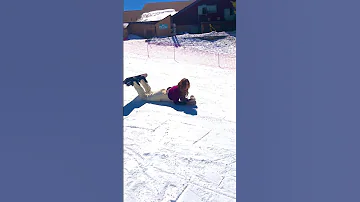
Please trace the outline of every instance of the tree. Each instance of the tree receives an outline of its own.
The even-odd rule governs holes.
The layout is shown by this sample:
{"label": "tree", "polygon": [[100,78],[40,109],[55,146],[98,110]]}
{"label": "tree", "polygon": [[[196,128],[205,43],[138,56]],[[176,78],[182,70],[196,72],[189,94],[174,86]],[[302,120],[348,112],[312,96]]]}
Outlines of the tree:
{"label": "tree", "polygon": [[234,14],[236,14],[236,1],[231,1],[232,4],[234,9]]}

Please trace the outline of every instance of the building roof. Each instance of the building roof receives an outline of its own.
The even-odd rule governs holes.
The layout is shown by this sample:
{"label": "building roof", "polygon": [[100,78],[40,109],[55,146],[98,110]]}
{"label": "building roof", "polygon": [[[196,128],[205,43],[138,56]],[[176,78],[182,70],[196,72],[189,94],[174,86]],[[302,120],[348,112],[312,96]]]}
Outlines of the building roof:
{"label": "building roof", "polygon": [[170,9],[174,9],[175,11],[179,11],[194,2],[194,0],[190,0],[186,1],[181,1],[165,2],[161,2],[149,3],[145,4],[141,10],[130,10],[124,11],[123,16],[124,21],[127,22],[132,22],[136,21],[140,18],[143,13],[147,13],[152,11]]}
{"label": "building roof", "polygon": [[156,10],[173,9],[177,10],[175,11],[179,11],[181,10],[196,0],[189,0],[187,1],[180,1],[162,2],[153,2],[145,4],[142,9],[143,13],[148,12]]}
{"label": "building roof", "polygon": [[184,8],[182,9],[173,16],[174,17],[178,16],[177,15],[182,13],[192,7],[196,4],[202,1],[205,1],[203,0],[196,0],[194,1],[190,4]]}
{"label": "building roof", "polygon": [[143,22],[128,22],[129,26],[131,24],[155,24],[159,22],[160,21],[145,21]]}

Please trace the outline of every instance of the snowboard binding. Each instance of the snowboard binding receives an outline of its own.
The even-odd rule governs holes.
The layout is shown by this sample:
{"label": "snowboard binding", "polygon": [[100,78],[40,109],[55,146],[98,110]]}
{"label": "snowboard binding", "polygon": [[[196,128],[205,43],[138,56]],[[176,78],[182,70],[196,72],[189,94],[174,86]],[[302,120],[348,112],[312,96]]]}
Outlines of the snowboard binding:
{"label": "snowboard binding", "polygon": [[135,76],[126,78],[123,82],[123,84],[126,84],[128,86],[133,86],[133,82],[135,82],[139,85],[140,85],[140,81],[143,80],[147,83],[146,76],[147,78],[147,74],[145,73],[146,74],[142,74]]}

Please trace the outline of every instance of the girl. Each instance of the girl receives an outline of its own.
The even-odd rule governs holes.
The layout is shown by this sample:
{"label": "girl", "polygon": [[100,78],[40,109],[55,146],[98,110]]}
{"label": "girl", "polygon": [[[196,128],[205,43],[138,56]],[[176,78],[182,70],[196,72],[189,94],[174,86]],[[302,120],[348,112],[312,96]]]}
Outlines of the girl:
{"label": "girl", "polygon": [[172,87],[168,87],[166,90],[162,89],[156,92],[152,92],[150,87],[146,79],[147,74],[142,74],[144,75],[139,75],[134,77],[130,77],[124,80],[124,83],[129,86],[132,85],[143,100],[152,101],[169,101],[173,102],[178,105],[184,105],[188,104],[192,105],[196,104],[194,96],[190,96],[190,99],[187,99],[188,93],[188,91],[190,87],[190,83],[188,79],[184,78],[178,83],[178,85]]}

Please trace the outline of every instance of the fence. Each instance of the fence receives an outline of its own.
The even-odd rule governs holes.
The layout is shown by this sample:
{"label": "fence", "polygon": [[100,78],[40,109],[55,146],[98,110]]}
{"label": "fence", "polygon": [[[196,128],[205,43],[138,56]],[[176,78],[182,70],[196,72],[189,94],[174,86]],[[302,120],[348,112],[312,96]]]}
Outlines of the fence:
{"label": "fence", "polygon": [[133,43],[129,43],[124,46],[124,53],[131,53],[134,55],[146,58],[158,59],[165,60],[163,59],[173,60],[179,63],[187,63],[203,65],[217,67],[227,69],[236,69],[236,56],[231,54],[227,54],[218,52],[211,52],[206,50],[202,50],[197,48],[189,47],[184,46],[176,47],[170,43],[170,45],[156,45],[148,43],[144,43],[143,41],[138,41]]}

